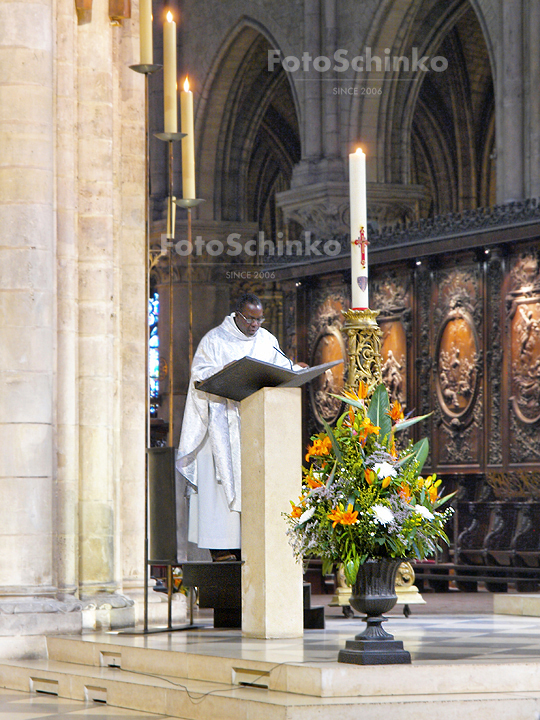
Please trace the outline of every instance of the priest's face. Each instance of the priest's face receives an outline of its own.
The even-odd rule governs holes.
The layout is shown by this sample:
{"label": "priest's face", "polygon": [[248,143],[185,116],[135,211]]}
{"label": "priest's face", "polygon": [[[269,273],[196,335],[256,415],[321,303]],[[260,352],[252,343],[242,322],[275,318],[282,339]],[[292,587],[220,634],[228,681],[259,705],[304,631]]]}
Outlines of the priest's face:
{"label": "priest's face", "polygon": [[246,336],[250,337],[255,335],[264,320],[262,306],[249,303],[243,307],[241,312],[236,311],[234,320],[237,326]]}

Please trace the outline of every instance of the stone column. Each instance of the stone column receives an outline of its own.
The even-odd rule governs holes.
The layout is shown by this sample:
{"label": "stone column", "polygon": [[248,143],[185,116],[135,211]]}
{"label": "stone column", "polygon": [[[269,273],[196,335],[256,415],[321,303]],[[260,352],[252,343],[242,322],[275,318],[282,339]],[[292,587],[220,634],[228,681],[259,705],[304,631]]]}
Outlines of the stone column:
{"label": "stone column", "polygon": [[[92,22],[78,27],[78,172],[79,194],[78,236],[79,248],[79,364],[80,546],[79,584],[81,597],[92,612],[88,613],[85,621],[89,626],[127,624],[132,602],[115,594],[120,585],[117,551],[117,491],[115,470],[115,402],[117,369],[115,353],[115,337],[119,333],[115,297],[118,291],[117,260],[114,244],[114,191],[113,132],[114,117],[112,29],[109,21],[107,0],[93,0]],[[119,611],[110,614],[111,607]]]}
{"label": "stone column", "polygon": [[117,435],[119,492],[118,514],[121,530],[119,534],[121,562],[121,575],[124,593],[131,595],[141,589],[144,581],[145,423],[145,341],[148,318],[145,291],[145,194],[146,190],[145,167],[145,108],[144,77],[128,68],[139,61],[138,18],[134,17],[122,27],[114,29],[117,62],[114,81],[114,110],[115,184],[115,236],[117,240],[119,272],[119,299],[116,310],[119,318],[118,358],[119,376],[117,399],[118,431]]}
{"label": "stone column", "polygon": [[522,0],[505,0],[501,5],[502,40],[499,57],[500,61],[498,88],[499,97],[497,103],[499,110],[497,120],[499,130],[497,134],[497,146],[498,162],[497,166],[498,202],[503,203],[524,199],[524,130],[523,55],[523,13]]}
{"label": "stone column", "polygon": [[311,55],[311,60],[308,71],[298,70],[299,76],[302,80],[304,99],[304,104],[302,120],[302,161],[294,168],[292,186],[296,187],[316,182],[317,176],[317,171],[316,167],[321,158],[322,152],[322,114],[320,73],[314,70],[313,60],[320,55],[321,41],[321,15],[320,0],[304,0],[304,39],[303,50]]}
{"label": "stone column", "polygon": [[540,4],[535,0],[528,0],[525,16],[528,18],[526,43],[528,63],[528,70],[526,76],[527,90],[526,94],[527,104],[526,126],[528,130],[528,145],[526,153],[527,170],[527,181],[525,192],[525,197],[540,197],[540,94],[538,90],[540,83],[540,46],[538,40],[540,28]]}
{"label": "stone column", "polygon": [[57,0],[56,31],[59,39],[56,60],[57,76],[55,113],[56,127],[57,273],[57,448],[55,534],[56,560],[59,594],[68,597],[78,591],[78,566],[79,544],[78,513],[79,460],[78,453],[78,315],[77,311],[78,289],[76,123],[76,44],[77,22],[72,0]]}
{"label": "stone column", "polygon": [[[77,628],[77,613],[57,613],[67,607],[53,599],[56,591],[53,555],[53,479],[55,468],[54,446],[55,312],[55,251],[53,153],[54,148],[53,103],[53,21],[51,0],[16,1],[0,3],[0,67],[0,244],[2,256],[0,266],[0,469],[0,636],[19,636],[1,639],[0,654],[16,654],[21,648],[21,636]],[[31,651],[40,651],[38,640]]]}
{"label": "stone column", "polygon": [[[322,82],[324,117],[323,148],[324,156],[325,181],[344,181],[343,162],[340,156],[340,140],[339,107],[338,96],[333,92],[334,86],[329,82]],[[337,49],[337,11],[336,0],[324,0],[324,55],[330,58],[333,64],[334,53]],[[336,75],[329,71],[324,73],[324,78],[328,79]]]}

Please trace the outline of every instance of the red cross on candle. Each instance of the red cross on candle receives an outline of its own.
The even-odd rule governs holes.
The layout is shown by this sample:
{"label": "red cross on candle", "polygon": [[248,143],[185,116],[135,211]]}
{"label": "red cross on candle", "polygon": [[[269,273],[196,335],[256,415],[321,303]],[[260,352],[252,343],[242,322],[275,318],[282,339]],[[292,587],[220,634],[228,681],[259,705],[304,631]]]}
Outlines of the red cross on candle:
{"label": "red cross on candle", "polygon": [[360,226],[359,238],[352,241],[351,243],[361,247],[361,262],[362,268],[366,268],[366,250],[369,243],[365,236],[364,227]]}

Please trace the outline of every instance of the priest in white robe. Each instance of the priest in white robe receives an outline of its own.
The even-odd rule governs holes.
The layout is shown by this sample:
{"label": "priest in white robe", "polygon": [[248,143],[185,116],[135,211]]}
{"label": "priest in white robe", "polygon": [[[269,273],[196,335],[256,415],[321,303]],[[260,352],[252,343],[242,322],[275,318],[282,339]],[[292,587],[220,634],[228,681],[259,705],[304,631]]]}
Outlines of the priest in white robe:
{"label": "priest in white robe", "polygon": [[245,294],[238,301],[235,311],[225,318],[221,325],[211,330],[202,338],[193,359],[177,460],[177,469],[186,479],[189,490],[189,520],[188,539],[202,548],[210,549],[213,558],[218,560],[239,558],[240,539],[241,481],[240,415],[238,402],[200,391],[195,388],[195,383],[213,375],[226,365],[246,356],[289,368],[293,367],[292,363],[281,351],[276,337],[261,326],[264,321],[262,303],[256,295]]}

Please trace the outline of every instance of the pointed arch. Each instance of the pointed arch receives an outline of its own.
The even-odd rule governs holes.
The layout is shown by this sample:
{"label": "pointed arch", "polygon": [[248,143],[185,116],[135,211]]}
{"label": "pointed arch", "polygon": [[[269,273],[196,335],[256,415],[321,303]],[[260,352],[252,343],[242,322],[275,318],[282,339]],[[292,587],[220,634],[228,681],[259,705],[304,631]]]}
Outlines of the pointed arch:
{"label": "pointed arch", "polygon": [[275,40],[261,24],[251,18],[243,17],[225,39],[213,62],[202,91],[196,131],[199,138],[199,156],[198,161],[201,193],[209,200],[201,216],[216,221],[260,222],[279,178],[290,182],[293,164],[300,160],[300,145],[298,121],[299,105],[294,88],[282,68],[268,72],[268,49],[280,49]]}
{"label": "pointed arch", "polygon": [[[432,194],[435,186],[439,195],[423,205],[424,211],[447,208],[456,211],[478,207],[483,198],[489,195],[493,177],[480,181],[479,176],[486,168],[484,149],[478,144],[485,135],[485,123],[490,126],[490,119],[484,115],[493,91],[491,52],[485,41],[481,24],[477,16],[479,1],[473,4],[468,0],[390,0],[381,4],[368,39],[373,46],[372,53],[389,60],[389,67],[374,67],[357,78],[357,83],[377,85],[382,88],[380,95],[358,93],[357,118],[350,128],[351,134],[356,129],[374,160],[370,179],[375,182],[407,184],[425,174],[426,178],[438,168],[441,172],[440,181],[434,185],[430,181],[428,191]],[[428,72],[414,66],[413,58],[415,53],[418,58],[427,57]],[[438,66],[431,64],[431,58],[443,58]],[[440,142],[444,136],[447,146],[442,154]],[[444,67],[444,59],[449,61],[448,67],[441,72],[434,69]],[[393,67],[394,58],[408,59]],[[423,170],[413,167],[416,161],[423,162]],[[429,143],[429,133],[433,133],[434,144]]]}

